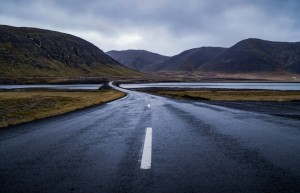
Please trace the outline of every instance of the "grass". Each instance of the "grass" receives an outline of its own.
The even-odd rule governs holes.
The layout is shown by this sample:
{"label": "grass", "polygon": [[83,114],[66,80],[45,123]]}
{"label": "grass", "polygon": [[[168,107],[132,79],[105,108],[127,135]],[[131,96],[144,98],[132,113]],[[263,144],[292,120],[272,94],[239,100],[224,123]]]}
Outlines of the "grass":
{"label": "grass", "polygon": [[295,101],[300,101],[300,91],[277,91],[257,90],[253,91],[253,90],[249,91],[245,90],[160,90],[158,91],[150,91],[150,93],[166,96],[185,99],[206,100],[229,101],[272,101],[276,102]]}
{"label": "grass", "polygon": [[[82,39],[68,34],[46,30],[30,28],[18,28],[2,25],[0,28],[1,33],[4,32],[10,35],[1,35],[2,40],[0,46],[1,53],[0,62],[0,81],[11,83],[16,82],[20,79],[27,78],[31,81],[25,83],[34,82],[36,78],[43,80],[54,77],[61,78],[69,78],[73,79],[79,77],[99,77],[109,79],[115,79],[139,76],[143,76],[144,74],[123,66],[105,56],[97,47]],[[21,80],[20,83],[25,84]]]}
{"label": "grass", "polygon": [[104,91],[67,92],[57,91],[43,91],[5,92],[0,92],[0,127],[4,127],[43,118],[47,117],[61,114],[90,106],[107,102],[123,97],[125,94],[119,91],[113,90],[106,90]]}

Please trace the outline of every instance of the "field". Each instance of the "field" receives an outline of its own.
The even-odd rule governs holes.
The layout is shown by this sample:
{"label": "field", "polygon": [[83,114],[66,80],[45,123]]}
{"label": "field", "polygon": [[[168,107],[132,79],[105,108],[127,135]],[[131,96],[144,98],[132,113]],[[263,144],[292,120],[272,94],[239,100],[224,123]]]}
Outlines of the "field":
{"label": "field", "polygon": [[121,92],[113,90],[96,91],[74,92],[47,91],[43,90],[44,91],[28,91],[18,92],[14,91],[10,92],[0,92],[0,127],[5,127],[9,125],[14,125],[19,123],[26,122],[47,117],[61,114],[94,105],[99,104],[117,99],[123,97],[125,94]]}
{"label": "field", "polygon": [[184,99],[204,100],[225,101],[270,101],[277,102],[296,101],[300,101],[300,91],[279,91],[257,90],[217,90],[213,89],[201,90],[161,90],[149,90],[145,92],[160,95]]}

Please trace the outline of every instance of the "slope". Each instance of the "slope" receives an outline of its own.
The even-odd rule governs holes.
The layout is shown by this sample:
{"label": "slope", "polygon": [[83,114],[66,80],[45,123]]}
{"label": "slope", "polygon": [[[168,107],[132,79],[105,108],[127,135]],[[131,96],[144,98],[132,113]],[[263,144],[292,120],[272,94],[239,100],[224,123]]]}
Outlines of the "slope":
{"label": "slope", "polygon": [[128,68],[123,66],[107,55],[104,52],[94,45],[80,38],[68,34],[36,28],[15,27],[0,25],[0,78],[7,78],[30,77],[71,77],[92,76],[103,77],[126,76],[138,74],[138,73]]}
{"label": "slope", "polygon": [[107,54],[122,64],[132,69],[139,71],[141,71],[146,67],[154,63],[161,62],[159,61],[164,61],[169,58],[168,56],[164,56],[159,54],[150,52],[145,50],[131,50],[117,51],[113,50],[105,53]]}
{"label": "slope", "polygon": [[162,62],[156,63],[148,66],[143,70],[152,72],[163,71],[192,71],[198,68],[211,60],[226,49],[227,48],[215,47],[203,47],[199,48],[196,48],[188,50],[185,51],[166,60]]}
{"label": "slope", "polygon": [[198,68],[199,70],[204,71],[209,71],[231,73],[245,73],[268,72],[283,72],[300,73],[300,42],[275,42],[251,38],[239,42],[233,46],[222,53],[212,61]]}

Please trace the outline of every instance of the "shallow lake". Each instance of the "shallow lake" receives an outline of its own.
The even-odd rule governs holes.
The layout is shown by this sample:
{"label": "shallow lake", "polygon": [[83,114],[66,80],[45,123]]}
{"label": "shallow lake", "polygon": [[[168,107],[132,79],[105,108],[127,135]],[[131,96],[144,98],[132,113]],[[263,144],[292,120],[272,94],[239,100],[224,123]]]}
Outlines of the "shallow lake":
{"label": "shallow lake", "polygon": [[74,84],[72,85],[0,85],[0,89],[17,89],[34,88],[52,89],[67,90],[95,90],[99,89],[102,85],[103,84]]}
{"label": "shallow lake", "polygon": [[157,87],[178,88],[209,88],[230,89],[254,89],[275,90],[300,90],[300,83],[178,83],[172,82],[174,83],[153,83],[133,84],[121,84],[120,86],[123,88],[129,88],[127,89],[134,88],[142,88]]}

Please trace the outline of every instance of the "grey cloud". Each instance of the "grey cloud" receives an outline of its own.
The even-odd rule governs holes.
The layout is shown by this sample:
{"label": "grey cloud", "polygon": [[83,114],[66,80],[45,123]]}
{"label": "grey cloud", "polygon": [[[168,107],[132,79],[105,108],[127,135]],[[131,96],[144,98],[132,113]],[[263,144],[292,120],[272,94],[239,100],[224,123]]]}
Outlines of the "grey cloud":
{"label": "grey cloud", "polygon": [[85,1],[79,0],[9,0],[0,2],[0,23],[10,25],[16,25],[18,26],[27,25],[35,27],[47,28],[70,33],[80,36],[92,42],[106,51],[110,49],[126,49],[130,48],[139,49],[144,49],[165,54],[172,55],[189,48],[204,46],[230,46],[242,39],[250,37],[282,41],[299,41],[300,37],[300,25],[298,19],[300,16],[298,12],[300,9],[300,4],[298,0],[288,0],[284,1],[278,0],[211,0],[207,1],[201,0],[111,0],[89,0]]}

